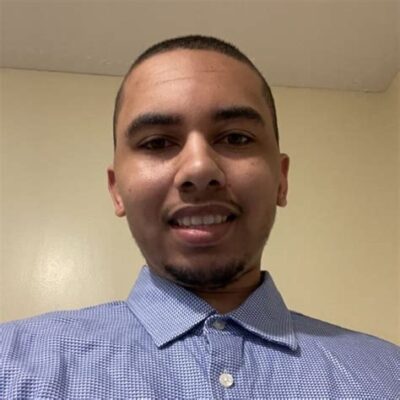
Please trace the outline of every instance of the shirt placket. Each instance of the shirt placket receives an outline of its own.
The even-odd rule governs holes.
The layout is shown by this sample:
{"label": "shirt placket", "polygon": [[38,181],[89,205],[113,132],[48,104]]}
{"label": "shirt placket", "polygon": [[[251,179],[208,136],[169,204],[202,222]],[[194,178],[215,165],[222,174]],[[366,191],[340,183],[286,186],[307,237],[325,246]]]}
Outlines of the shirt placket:
{"label": "shirt placket", "polygon": [[205,326],[205,333],[209,348],[210,363],[209,368],[209,375],[210,385],[214,399],[222,399],[237,398],[246,394],[245,382],[240,379],[240,370],[243,363],[243,337],[232,329],[232,322],[222,316],[215,315],[206,319]]}

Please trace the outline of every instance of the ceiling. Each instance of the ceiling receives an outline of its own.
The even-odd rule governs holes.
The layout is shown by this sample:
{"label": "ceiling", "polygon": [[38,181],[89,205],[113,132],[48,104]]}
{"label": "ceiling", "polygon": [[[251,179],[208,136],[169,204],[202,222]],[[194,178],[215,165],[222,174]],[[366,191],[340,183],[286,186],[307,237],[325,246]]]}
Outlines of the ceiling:
{"label": "ceiling", "polygon": [[5,67],[106,75],[123,75],[135,57],[148,46],[160,40],[174,36],[197,33],[216,36],[234,43],[252,59],[273,86],[305,87],[365,91],[383,91],[389,86],[400,66],[400,0],[266,0],[262,1],[242,0],[191,0],[181,1],[159,0],[138,1],[132,0],[1,0],[1,66]]}

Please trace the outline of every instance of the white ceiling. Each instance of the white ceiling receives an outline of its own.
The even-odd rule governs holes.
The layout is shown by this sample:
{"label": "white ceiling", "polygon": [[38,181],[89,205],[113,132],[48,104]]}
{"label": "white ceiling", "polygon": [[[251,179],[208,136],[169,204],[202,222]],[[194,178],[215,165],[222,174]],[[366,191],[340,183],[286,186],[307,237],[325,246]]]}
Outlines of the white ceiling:
{"label": "white ceiling", "polygon": [[156,0],[141,1],[129,0],[1,0],[1,66],[5,67],[111,75],[123,75],[134,58],[147,47],[157,41],[174,36],[197,33],[216,36],[232,42],[245,52],[257,65],[272,85],[353,90],[378,91],[386,89],[400,67],[400,0],[270,0],[258,1],[244,0],[184,1]]}

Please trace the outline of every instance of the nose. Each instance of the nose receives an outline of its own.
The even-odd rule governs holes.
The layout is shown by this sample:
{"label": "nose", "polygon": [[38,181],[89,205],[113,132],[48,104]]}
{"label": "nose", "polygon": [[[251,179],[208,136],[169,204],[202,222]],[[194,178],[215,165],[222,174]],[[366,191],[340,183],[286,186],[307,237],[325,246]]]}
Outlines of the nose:
{"label": "nose", "polygon": [[174,182],[179,191],[184,192],[191,192],[204,191],[208,189],[216,189],[224,187],[226,183],[225,173],[219,164],[218,154],[207,141],[201,133],[194,133],[189,135],[179,155],[178,166]]}

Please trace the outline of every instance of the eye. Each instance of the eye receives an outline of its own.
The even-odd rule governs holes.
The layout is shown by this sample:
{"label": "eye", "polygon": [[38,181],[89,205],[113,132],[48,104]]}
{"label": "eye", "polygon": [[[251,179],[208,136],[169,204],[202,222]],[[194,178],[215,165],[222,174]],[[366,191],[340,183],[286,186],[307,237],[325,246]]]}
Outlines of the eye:
{"label": "eye", "polygon": [[222,142],[223,142],[230,145],[239,146],[247,145],[253,141],[249,136],[238,132],[234,132],[228,134],[222,138]]}
{"label": "eye", "polygon": [[173,142],[165,138],[161,137],[157,137],[148,140],[140,145],[139,147],[147,150],[160,150],[165,149],[172,146]]}

